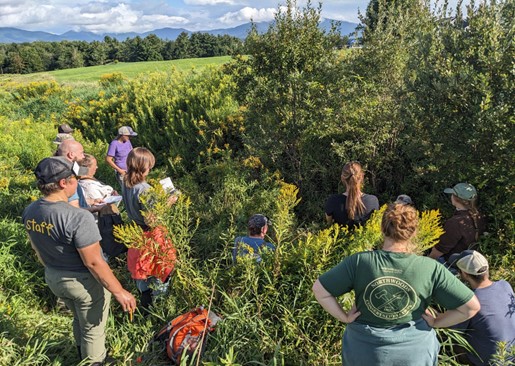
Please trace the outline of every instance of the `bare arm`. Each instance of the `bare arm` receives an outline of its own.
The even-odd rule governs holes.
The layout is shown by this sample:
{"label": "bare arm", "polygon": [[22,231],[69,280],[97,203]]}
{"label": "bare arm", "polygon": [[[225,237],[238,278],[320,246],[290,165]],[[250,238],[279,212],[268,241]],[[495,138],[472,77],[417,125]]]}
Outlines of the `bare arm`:
{"label": "bare arm", "polygon": [[429,255],[430,258],[437,259],[443,255],[445,254],[442,252],[441,252],[434,247],[433,247]]}
{"label": "bare arm", "polygon": [[334,221],[332,216],[326,214],[325,216],[326,220],[326,221],[328,224],[332,224],[333,222]]}
{"label": "bare arm", "polygon": [[468,302],[457,308],[452,310],[448,310],[443,313],[437,313],[426,308],[426,313],[422,315],[422,316],[431,327],[436,328],[444,328],[449,327],[462,322],[473,317],[480,309],[480,304],[475,294]]}
{"label": "bare arm", "polygon": [[354,320],[362,314],[357,310],[355,304],[348,313],[345,312],[334,296],[331,295],[323,286],[317,278],[314,284],[312,289],[314,293],[315,297],[322,307],[330,314],[338,320],[345,323],[352,323]]}
{"label": "bare arm", "polygon": [[106,156],[105,160],[108,165],[110,166],[120,174],[122,174],[122,175],[126,173],[126,171],[122,169],[115,164],[114,159],[112,156]]}
{"label": "bare arm", "polygon": [[29,240],[33,249],[34,250],[39,261],[44,267],[45,265],[45,264],[38,250],[34,244],[29,235]]}
{"label": "bare arm", "polygon": [[136,309],[136,301],[133,295],[124,289],[118,280],[114,275],[110,268],[101,255],[101,250],[99,242],[97,242],[84,248],[77,249],[85,265],[93,275],[108,291],[112,293],[115,298],[120,304],[125,312]]}

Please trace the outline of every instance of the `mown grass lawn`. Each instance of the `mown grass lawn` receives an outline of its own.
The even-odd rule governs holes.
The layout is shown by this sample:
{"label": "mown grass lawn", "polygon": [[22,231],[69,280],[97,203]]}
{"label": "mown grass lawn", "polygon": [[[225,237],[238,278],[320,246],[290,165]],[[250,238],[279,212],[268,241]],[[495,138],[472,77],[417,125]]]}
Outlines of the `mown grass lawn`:
{"label": "mown grass lawn", "polygon": [[23,75],[16,75],[10,74],[0,75],[0,82],[12,81],[21,83],[45,80],[54,80],[60,83],[88,83],[97,82],[102,75],[118,72],[129,78],[133,78],[140,74],[159,71],[165,71],[173,67],[180,71],[189,71],[192,69],[201,69],[210,66],[214,66],[221,65],[230,61],[231,56],[221,56],[219,57],[182,59],[178,60],[137,62],[131,63],[113,63],[105,65],[60,70]]}

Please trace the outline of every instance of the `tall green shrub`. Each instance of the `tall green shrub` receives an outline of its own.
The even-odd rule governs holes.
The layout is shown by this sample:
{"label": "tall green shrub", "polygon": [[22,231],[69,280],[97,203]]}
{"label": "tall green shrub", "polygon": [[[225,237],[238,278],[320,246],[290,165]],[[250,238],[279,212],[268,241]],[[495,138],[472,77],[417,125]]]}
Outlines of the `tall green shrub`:
{"label": "tall green shrub", "polygon": [[279,9],[274,22],[265,34],[259,35],[255,29],[246,38],[246,47],[249,58],[238,58],[233,69],[240,92],[238,97],[245,107],[245,143],[249,150],[250,155],[258,156],[265,166],[273,171],[279,171],[285,180],[299,186],[302,195],[311,193],[325,184],[323,177],[327,175],[327,166],[315,160],[324,156],[326,152],[313,154],[317,149],[317,145],[324,145],[324,141],[319,141],[317,132],[331,122],[333,115],[331,100],[335,97],[337,76],[334,71],[338,54],[335,48],[336,30],[332,31],[327,34],[319,28],[321,8],[313,8],[309,1],[304,9],[297,8],[296,1],[287,1],[284,9]]}
{"label": "tall green shrub", "polygon": [[515,9],[513,2],[484,1],[476,7],[468,6],[466,15],[459,12],[453,18],[443,12],[436,15],[437,32],[422,28],[417,29],[417,43],[413,45],[405,75],[407,94],[402,106],[408,134],[418,138],[406,141],[406,151],[410,156],[413,163],[412,169],[418,173],[412,177],[412,183],[439,191],[460,181],[470,182],[478,188],[482,211],[486,212],[492,223],[491,229],[502,228],[498,233],[503,241],[514,242],[512,205],[515,197],[512,183],[515,179],[514,162],[515,109],[513,101],[515,97],[513,62],[515,58],[515,46],[513,40]]}

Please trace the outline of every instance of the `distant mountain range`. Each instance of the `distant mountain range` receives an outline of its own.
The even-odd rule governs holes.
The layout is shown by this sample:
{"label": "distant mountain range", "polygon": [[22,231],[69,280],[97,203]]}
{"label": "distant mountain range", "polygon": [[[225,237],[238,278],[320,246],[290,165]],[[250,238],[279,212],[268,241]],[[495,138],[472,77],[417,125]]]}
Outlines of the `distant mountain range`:
{"label": "distant mountain range", "polygon": [[[74,31],[69,31],[60,35],[39,31],[28,31],[15,28],[10,28],[0,27],[0,43],[19,43],[39,41],[50,42],[57,42],[66,40],[71,41],[85,41],[89,42],[96,41],[102,41],[106,35],[122,41],[128,38],[132,38],[139,36],[143,38],[153,33],[160,38],[166,40],[175,40],[183,31],[188,34],[197,33],[208,33],[214,35],[228,35],[243,39],[246,37],[251,27],[251,23],[246,23],[239,26],[232,28],[209,30],[194,32],[181,28],[164,28],[142,33],[129,32],[127,33],[107,33],[99,34],[83,31],[78,32]],[[357,24],[349,22],[340,22],[339,28],[342,35],[349,35],[354,32]],[[258,32],[263,33],[267,30],[271,22],[256,23]],[[328,32],[331,27],[331,20],[325,18],[320,24],[321,28]]]}

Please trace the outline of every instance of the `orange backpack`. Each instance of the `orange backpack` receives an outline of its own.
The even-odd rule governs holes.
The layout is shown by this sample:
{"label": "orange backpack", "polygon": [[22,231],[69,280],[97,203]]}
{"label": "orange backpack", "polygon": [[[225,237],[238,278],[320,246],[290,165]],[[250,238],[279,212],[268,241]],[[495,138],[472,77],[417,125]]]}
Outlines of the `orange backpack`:
{"label": "orange backpack", "polygon": [[220,318],[216,314],[209,312],[201,306],[177,317],[164,326],[161,330],[154,335],[153,341],[164,341],[166,344],[166,351],[168,356],[174,364],[179,364],[182,356],[185,354],[191,356],[196,353],[199,358],[206,344],[208,334],[213,331],[216,323]]}

